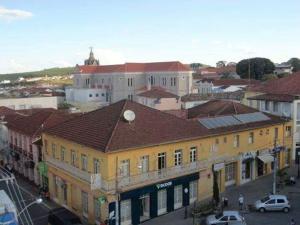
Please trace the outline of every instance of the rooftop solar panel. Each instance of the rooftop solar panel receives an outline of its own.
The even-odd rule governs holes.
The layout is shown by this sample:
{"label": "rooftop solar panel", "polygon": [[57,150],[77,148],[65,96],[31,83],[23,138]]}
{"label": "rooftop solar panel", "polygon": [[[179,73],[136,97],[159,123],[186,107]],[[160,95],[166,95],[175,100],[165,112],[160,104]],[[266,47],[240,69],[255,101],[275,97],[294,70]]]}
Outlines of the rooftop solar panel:
{"label": "rooftop solar panel", "polygon": [[202,118],[198,120],[202,125],[209,129],[213,129],[215,128],[231,126],[244,124],[247,123],[263,121],[269,120],[270,118],[261,112],[256,112],[254,113],[242,114],[230,116],[224,116],[213,118]]}

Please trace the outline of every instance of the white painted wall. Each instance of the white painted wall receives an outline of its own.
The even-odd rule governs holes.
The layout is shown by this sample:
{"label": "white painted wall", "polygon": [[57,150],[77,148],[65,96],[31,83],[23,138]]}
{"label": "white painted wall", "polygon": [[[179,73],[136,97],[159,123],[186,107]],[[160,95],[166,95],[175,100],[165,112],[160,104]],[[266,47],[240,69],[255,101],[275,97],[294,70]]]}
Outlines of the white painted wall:
{"label": "white painted wall", "polygon": [[22,109],[41,108],[53,108],[57,109],[58,105],[61,101],[62,97],[52,96],[50,97],[39,97],[19,98],[7,98],[5,99],[1,98],[0,101],[0,106],[4,106],[13,109],[18,110]]}

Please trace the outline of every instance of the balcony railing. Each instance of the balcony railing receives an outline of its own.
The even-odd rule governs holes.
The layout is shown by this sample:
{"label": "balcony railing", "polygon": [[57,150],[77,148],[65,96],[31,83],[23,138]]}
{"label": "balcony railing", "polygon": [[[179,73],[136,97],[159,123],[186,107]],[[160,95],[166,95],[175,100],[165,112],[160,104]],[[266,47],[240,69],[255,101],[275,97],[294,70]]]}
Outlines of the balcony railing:
{"label": "balcony railing", "polygon": [[[209,161],[196,161],[196,162],[168,168],[162,170],[152,171],[136,175],[128,176],[119,176],[117,180],[113,179],[114,180],[108,180],[101,178],[101,181],[99,185],[99,189],[105,192],[115,192],[116,190],[120,191],[148,184],[156,183],[167,179],[171,179],[180,176],[188,175],[189,174],[194,173],[207,168]],[[46,157],[46,162],[51,165],[64,171],[68,173],[74,177],[78,178],[87,183],[91,185],[91,173],[84,171],[69,164],[53,158],[51,157]]]}

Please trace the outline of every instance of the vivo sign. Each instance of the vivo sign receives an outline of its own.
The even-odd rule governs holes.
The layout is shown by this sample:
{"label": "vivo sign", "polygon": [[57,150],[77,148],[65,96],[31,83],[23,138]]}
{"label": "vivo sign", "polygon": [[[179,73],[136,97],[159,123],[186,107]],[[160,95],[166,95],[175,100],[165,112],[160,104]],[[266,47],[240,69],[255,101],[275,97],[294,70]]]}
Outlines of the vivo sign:
{"label": "vivo sign", "polygon": [[171,186],[172,186],[172,181],[170,181],[165,183],[159,184],[156,185],[157,189],[160,189],[165,188]]}

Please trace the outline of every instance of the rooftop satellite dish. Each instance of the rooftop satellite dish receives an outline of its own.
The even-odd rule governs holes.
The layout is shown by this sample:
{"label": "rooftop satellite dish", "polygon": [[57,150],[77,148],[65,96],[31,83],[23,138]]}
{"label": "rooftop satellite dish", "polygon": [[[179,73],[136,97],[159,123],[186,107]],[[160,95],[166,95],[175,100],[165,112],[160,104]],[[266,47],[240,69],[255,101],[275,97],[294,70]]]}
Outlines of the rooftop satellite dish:
{"label": "rooftop satellite dish", "polygon": [[126,121],[130,122],[134,121],[135,117],[135,113],[134,112],[130,110],[126,110],[123,114],[124,118]]}

